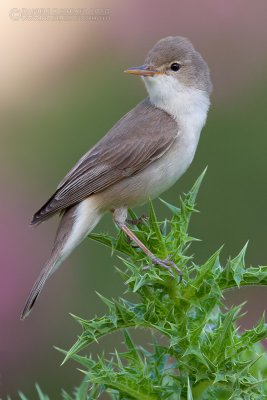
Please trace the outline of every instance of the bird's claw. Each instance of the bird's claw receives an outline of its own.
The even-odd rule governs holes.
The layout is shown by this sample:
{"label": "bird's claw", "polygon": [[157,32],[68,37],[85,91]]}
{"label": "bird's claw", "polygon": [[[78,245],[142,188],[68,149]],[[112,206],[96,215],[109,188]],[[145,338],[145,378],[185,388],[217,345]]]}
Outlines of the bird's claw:
{"label": "bird's claw", "polygon": [[136,219],[127,219],[126,222],[131,225],[135,226],[139,224],[142,224],[148,220],[148,216],[144,214],[141,215],[141,216]]}
{"label": "bird's claw", "polygon": [[[153,264],[161,266],[163,268],[168,270],[172,276],[173,278],[174,276],[174,271],[178,274],[179,278],[179,284],[182,280],[182,271],[178,268],[174,262],[170,260],[170,256],[168,256],[165,260],[161,260],[155,256],[151,258]],[[150,266],[146,266],[142,269],[146,271],[149,267]]]}

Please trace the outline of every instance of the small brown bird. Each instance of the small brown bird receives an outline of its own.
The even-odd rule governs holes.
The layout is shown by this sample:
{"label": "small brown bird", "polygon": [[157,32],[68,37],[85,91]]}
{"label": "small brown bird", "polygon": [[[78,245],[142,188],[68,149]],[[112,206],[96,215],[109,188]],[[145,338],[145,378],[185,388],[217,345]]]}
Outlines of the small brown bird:
{"label": "small brown bird", "polygon": [[133,234],[126,224],[127,212],[128,208],[146,203],[149,199],[154,198],[173,185],[187,169],[192,161],[196,150],[202,128],[205,123],[210,103],[209,98],[212,88],[208,66],[201,56],[187,39],[177,36],[162,39],[149,51],[142,66],[128,69],[124,72],[141,76],[148,93],[148,97],[120,119],[96,145],[84,155],[59,184],[56,191],[44,205],[33,217],[31,224],[36,225],[57,213],[62,214],[51,255],[34,285],[21,315],[22,320],[29,314],[46,281],[80,242],[91,232],[105,213],[111,210],[115,223],[151,258],[152,263],[168,269],[174,268],[180,274],[178,268],[168,260],[160,260]]}

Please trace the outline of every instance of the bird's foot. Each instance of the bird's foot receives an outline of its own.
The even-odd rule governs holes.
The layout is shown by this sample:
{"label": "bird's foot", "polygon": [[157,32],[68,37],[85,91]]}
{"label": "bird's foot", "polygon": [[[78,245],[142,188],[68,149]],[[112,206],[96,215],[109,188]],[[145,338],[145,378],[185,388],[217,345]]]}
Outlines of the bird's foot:
{"label": "bird's foot", "polygon": [[[174,278],[174,270],[177,275],[178,273],[179,279],[179,284],[182,280],[182,271],[178,268],[174,262],[170,260],[170,257],[168,257],[164,260],[162,260],[158,258],[156,256],[152,256],[154,257],[151,257],[152,262],[154,265],[158,265],[165,269],[167,269]],[[149,269],[149,266],[146,266],[142,268],[145,270]]]}
{"label": "bird's foot", "polygon": [[141,215],[141,216],[136,219],[130,220],[132,219],[127,219],[126,222],[131,225],[135,226],[140,224],[144,224],[148,219],[148,216],[144,214]]}

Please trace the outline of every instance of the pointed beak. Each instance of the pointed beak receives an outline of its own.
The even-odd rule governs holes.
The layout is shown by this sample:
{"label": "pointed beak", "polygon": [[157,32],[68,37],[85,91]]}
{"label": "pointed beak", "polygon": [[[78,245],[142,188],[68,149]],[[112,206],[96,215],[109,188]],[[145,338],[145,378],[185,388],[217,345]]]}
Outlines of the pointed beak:
{"label": "pointed beak", "polygon": [[154,67],[152,66],[147,65],[143,65],[141,66],[129,68],[124,71],[125,73],[137,75],[142,76],[152,76],[156,74],[160,74],[161,72]]}

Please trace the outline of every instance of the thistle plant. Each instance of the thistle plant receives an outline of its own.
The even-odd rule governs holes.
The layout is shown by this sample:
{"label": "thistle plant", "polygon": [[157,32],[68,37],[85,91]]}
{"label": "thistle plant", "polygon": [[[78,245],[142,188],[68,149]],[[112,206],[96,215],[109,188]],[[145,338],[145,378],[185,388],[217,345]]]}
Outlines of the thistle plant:
{"label": "thistle plant", "polygon": [[[171,276],[169,272],[156,266],[151,265],[147,257],[120,232],[114,237],[108,234],[91,234],[90,238],[101,243],[117,253],[124,266],[117,270],[127,288],[124,298],[109,299],[97,294],[107,307],[106,314],[89,320],[73,316],[83,329],[76,342],[69,351],[60,350],[65,355],[64,362],[73,359],[85,377],[72,396],[62,391],[62,399],[67,400],[85,400],[103,398],[101,394],[106,393],[106,397],[115,400],[182,400],[241,399],[254,400],[267,398],[267,354],[260,342],[267,337],[267,326],[263,316],[255,327],[241,332],[238,326],[238,321],[242,316],[242,304],[228,309],[223,303],[225,290],[254,285],[267,285],[267,267],[245,267],[245,246],[235,258],[229,259],[225,266],[220,265],[220,249],[210,256],[204,264],[200,265],[189,254],[190,245],[195,239],[188,234],[188,227],[191,215],[196,212],[195,205],[196,198],[204,173],[203,173],[189,192],[180,199],[179,207],[163,202],[172,214],[169,220],[159,221],[151,202],[148,220],[138,222],[133,229],[138,238],[157,256],[163,260],[169,255],[184,275],[181,284],[178,276]],[[106,355],[100,354],[96,360],[90,354],[90,344],[118,331],[122,334],[125,351]],[[143,347],[137,345],[132,338],[133,328],[151,332],[151,341]],[[43,400],[48,399],[37,385],[38,397]],[[131,211],[131,218],[138,221],[136,215]],[[27,400],[24,395],[20,394],[21,400]]]}

